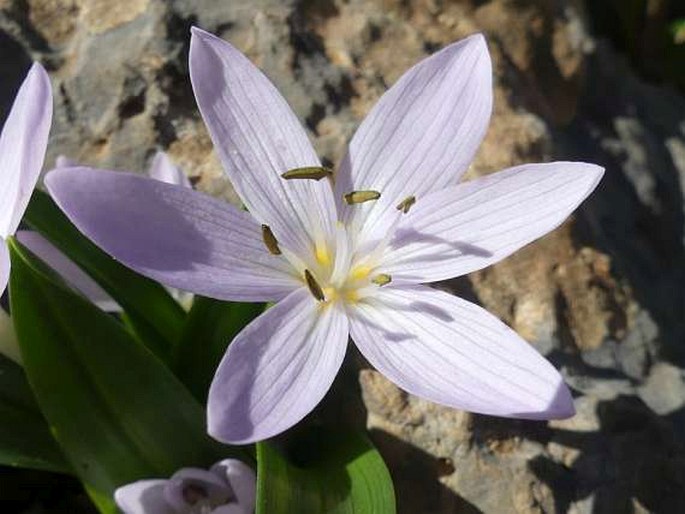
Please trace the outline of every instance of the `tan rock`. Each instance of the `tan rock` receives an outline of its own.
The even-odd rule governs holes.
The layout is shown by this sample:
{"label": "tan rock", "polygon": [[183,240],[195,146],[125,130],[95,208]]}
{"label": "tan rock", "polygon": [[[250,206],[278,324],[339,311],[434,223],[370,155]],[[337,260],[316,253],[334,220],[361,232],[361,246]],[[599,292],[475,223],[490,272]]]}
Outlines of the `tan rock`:
{"label": "tan rock", "polygon": [[89,31],[94,34],[102,33],[129,22],[141,15],[147,8],[150,0],[118,0],[113,2],[108,0],[80,0],[83,2],[82,9],[82,21]]}

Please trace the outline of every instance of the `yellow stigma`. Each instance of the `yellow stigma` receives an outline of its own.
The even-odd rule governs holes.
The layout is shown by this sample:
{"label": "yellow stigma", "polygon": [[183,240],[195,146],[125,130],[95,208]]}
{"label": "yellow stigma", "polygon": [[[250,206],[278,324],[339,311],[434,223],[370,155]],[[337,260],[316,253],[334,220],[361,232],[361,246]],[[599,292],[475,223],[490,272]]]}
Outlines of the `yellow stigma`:
{"label": "yellow stigma", "polygon": [[331,256],[329,251],[327,245],[316,245],[315,250],[315,256],[317,263],[323,266],[329,266],[331,263]]}
{"label": "yellow stigma", "polygon": [[368,277],[371,271],[370,267],[366,265],[358,265],[351,270],[349,274],[350,278],[355,281],[362,280]]}

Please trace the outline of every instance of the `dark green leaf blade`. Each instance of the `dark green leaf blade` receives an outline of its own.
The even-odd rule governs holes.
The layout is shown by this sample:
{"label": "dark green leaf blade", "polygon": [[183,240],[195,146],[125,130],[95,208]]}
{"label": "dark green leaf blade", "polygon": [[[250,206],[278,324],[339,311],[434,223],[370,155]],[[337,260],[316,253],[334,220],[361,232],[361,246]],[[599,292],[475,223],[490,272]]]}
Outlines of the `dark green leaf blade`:
{"label": "dark green leaf blade", "polygon": [[81,234],[69,221],[47,194],[36,189],[33,194],[23,220],[33,229],[39,232],[77,264],[107,291],[127,313],[130,324],[143,342],[154,352],[164,360],[168,361],[173,353],[173,348],[185,322],[185,312],[161,285],[137,274],[119,263],[101,250]]}
{"label": "dark green leaf blade", "polygon": [[10,303],[26,372],[39,404],[69,462],[103,512],[115,512],[112,494],[117,486],[143,478],[167,477],[181,466],[205,466],[237,452],[212,441],[206,434],[204,410],[165,366],[143,346],[136,343],[120,323],[71,290],[50,278],[50,271],[12,238],[9,243],[12,262],[10,285]]}
{"label": "dark green leaf blade", "polygon": [[0,464],[69,474],[70,470],[39,409],[21,366],[0,354]]}
{"label": "dark green leaf blade", "polygon": [[206,403],[208,389],[217,367],[230,342],[244,327],[264,310],[264,304],[256,303],[232,303],[196,296],[187,317],[186,325],[179,343],[176,362],[177,375],[201,403]]}
{"label": "dark green leaf blade", "polygon": [[287,457],[270,443],[257,443],[258,475],[257,514],[284,514],[294,512],[305,514],[395,514],[394,490],[389,473],[380,455],[367,438],[355,432],[318,428],[313,428],[298,437],[296,444],[290,445]]}

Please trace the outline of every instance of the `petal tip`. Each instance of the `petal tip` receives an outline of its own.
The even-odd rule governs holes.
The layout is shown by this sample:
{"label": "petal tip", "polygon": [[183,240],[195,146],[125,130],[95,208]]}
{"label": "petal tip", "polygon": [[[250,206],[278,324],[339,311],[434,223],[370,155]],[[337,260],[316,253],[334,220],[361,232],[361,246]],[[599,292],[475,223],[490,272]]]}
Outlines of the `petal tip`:
{"label": "petal tip", "polygon": [[576,412],[571,392],[561,376],[559,375],[553,390],[550,390],[549,400],[542,408],[534,410],[526,414],[522,414],[520,417],[526,419],[548,420],[557,419],[566,419],[574,416]]}

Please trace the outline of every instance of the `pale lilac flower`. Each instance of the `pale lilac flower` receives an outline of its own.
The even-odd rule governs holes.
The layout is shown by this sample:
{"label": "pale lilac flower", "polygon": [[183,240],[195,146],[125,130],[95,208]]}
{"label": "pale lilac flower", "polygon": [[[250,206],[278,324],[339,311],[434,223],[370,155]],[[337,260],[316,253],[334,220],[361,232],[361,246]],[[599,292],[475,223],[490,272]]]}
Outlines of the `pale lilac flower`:
{"label": "pale lilac flower", "polygon": [[118,506],[125,514],[253,514],[256,497],[256,477],[254,471],[241,461],[234,459],[226,459],[212,466],[209,471],[197,468],[184,468],[178,471],[169,479],[155,479],[143,480],[120,487],[115,492],[115,499]]}
{"label": "pale lilac flower", "polygon": [[[121,308],[115,300],[108,294],[87,274],[49,241],[38,232],[26,230],[19,230],[16,234],[17,239],[33,253],[46,263],[64,279],[73,289],[77,290],[101,309],[107,312],[121,312]],[[147,174],[150,178],[167,183],[190,188],[191,184],[183,172],[173,164],[168,155],[162,151],[158,151],[154,156]],[[77,166],[76,162],[65,156],[61,155],[56,158],[56,168],[64,168]],[[170,291],[178,301],[186,297],[174,290]]]}
{"label": "pale lilac flower", "polygon": [[5,240],[14,234],[21,220],[41,171],[44,160],[52,117],[52,91],[48,75],[40,63],[34,63],[30,69],[17,94],[0,136],[0,296],[5,291],[9,278],[10,260]]}
{"label": "pale lilac flower", "polygon": [[[46,181],[54,197],[76,225],[104,249],[135,270],[168,285],[225,300],[278,302],[238,334],[221,362],[209,392],[208,413],[209,433],[223,441],[242,444],[270,437],[292,427],[317,405],[330,387],[344,357],[349,335],[370,363],[407,392],[441,404],[485,414],[535,419],[563,418],[574,414],[572,398],[559,373],[516,333],[480,307],[422,284],[448,279],[489,266],[558,226],[598,184],[604,170],[592,164],[565,162],[523,165],[465,183],[458,183],[475,154],[488,125],[492,103],[491,64],[484,37],[476,35],[449,46],[413,67],[384,95],[359,128],[333,181],[321,169],[311,172],[323,180],[302,180],[302,168],[322,166],[296,117],[268,79],[231,45],[199,29],[193,29],[190,57],[191,78],[198,105],[229,178],[250,213],[196,192],[143,180],[135,175],[77,168],[52,172]],[[292,170],[300,179],[285,180],[281,175]]]}
{"label": "pale lilac flower", "polygon": [[[48,240],[36,231],[24,230],[18,230],[15,237],[34,254],[60,275],[74,290],[78,291],[105,312],[117,313],[123,311],[117,302],[86,273]],[[155,154],[147,173],[149,177],[168,183],[190,188],[191,184],[188,179],[179,168],[175,166],[165,152],[159,151]],[[0,308],[0,353],[21,364],[21,356],[11,318],[5,311]],[[56,158],[56,167],[60,168],[77,166],[76,162],[65,156],[61,155]],[[188,304],[191,296],[174,289],[169,289],[170,294],[183,305]]]}

